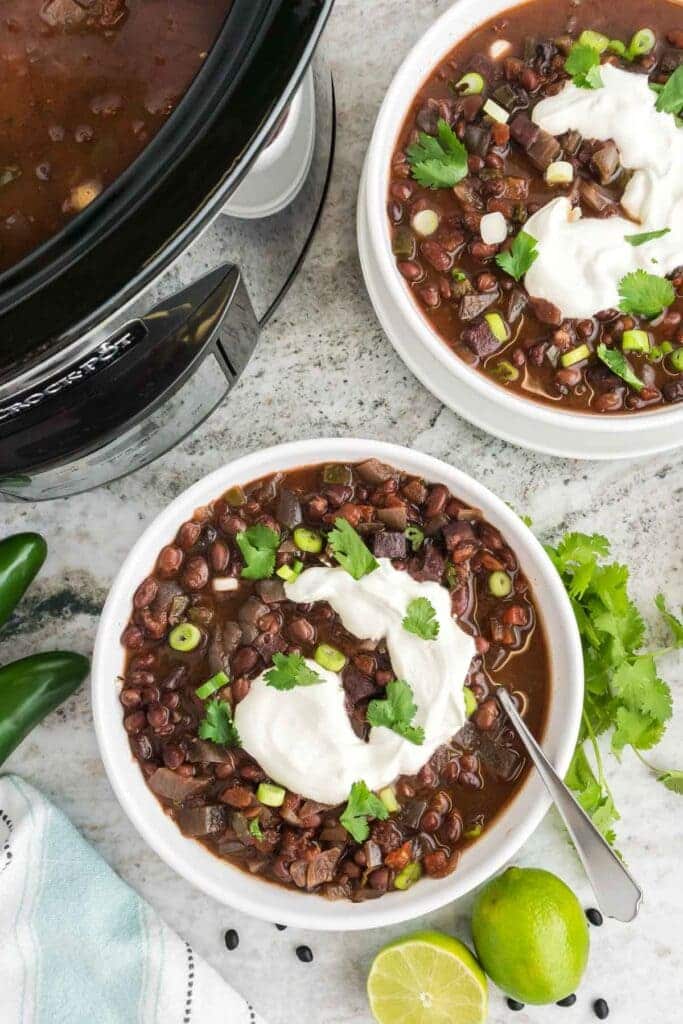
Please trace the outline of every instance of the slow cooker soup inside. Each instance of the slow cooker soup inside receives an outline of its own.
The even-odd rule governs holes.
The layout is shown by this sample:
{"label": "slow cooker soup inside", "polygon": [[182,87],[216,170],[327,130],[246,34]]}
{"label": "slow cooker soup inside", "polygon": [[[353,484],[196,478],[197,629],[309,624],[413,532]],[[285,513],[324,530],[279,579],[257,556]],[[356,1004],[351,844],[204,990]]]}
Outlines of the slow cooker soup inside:
{"label": "slow cooker soup inside", "polygon": [[4,0],[0,8],[0,128],[0,271],[7,269],[52,235],[95,198],[135,159],[168,118],[189,86],[215,40],[232,0]]}

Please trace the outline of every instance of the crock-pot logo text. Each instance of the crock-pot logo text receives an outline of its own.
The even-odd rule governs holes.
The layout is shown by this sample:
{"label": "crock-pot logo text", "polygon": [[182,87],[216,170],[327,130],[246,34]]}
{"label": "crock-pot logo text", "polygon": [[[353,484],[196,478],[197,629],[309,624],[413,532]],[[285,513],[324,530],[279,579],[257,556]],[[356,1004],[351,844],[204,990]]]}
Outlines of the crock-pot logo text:
{"label": "crock-pot logo text", "polygon": [[117,358],[132,345],[146,336],[147,330],[140,320],[127,325],[121,334],[102,343],[88,358],[65,374],[53,380],[42,389],[34,391],[17,401],[0,408],[0,423],[5,422],[37,406],[90,376]]}

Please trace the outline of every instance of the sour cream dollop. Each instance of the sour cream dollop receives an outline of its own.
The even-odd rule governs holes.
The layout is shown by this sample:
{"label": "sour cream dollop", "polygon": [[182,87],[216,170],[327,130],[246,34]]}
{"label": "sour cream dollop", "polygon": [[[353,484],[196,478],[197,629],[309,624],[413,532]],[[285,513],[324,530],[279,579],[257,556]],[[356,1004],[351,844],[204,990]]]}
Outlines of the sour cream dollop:
{"label": "sour cream dollop", "polygon": [[[235,721],[244,748],[276,782],[307,798],[334,806],[345,801],[354,782],[363,779],[372,791],[390,784],[398,775],[417,773],[438,747],[451,738],[465,722],[463,685],[475,650],[474,641],[452,619],[450,593],[436,582],[417,582],[406,572],[394,569],[389,559],[379,559],[379,568],[357,581],[342,568],[313,567],[304,571],[295,582],[285,585],[288,599],[300,603],[327,601],[340,617],[345,629],[360,639],[385,640],[395,675],[410,684],[417,709],[413,724],[423,726],[426,740],[420,745],[409,742],[385,727],[371,729],[368,743],[355,735],[347,715],[342,678],[307,659],[307,664],[323,678],[323,683],[281,691],[267,685],[264,673],[253,681],[248,696],[236,706]],[[440,630],[435,640],[425,640],[405,630],[402,624],[409,602],[421,596],[429,600],[435,611]]]}
{"label": "sour cream dollop", "polygon": [[[565,318],[587,318],[604,309],[619,307],[619,279],[638,268],[661,276],[671,272],[683,262],[683,130],[677,127],[673,115],[656,111],[656,94],[649,88],[647,76],[605,64],[599,69],[604,86],[595,90],[579,88],[569,81],[559,93],[540,101],[534,109],[531,118],[542,129],[556,136],[573,129],[586,138],[616,142],[623,167],[634,172],[623,194],[622,207],[633,220],[624,217],[568,219],[572,206],[564,196],[551,201],[530,217],[523,229],[538,241],[538,257],[524,277],[528,294],[545,299],[559,307]],[[670,233],[634,248],[623,236],[660,230],[669,227]]]}

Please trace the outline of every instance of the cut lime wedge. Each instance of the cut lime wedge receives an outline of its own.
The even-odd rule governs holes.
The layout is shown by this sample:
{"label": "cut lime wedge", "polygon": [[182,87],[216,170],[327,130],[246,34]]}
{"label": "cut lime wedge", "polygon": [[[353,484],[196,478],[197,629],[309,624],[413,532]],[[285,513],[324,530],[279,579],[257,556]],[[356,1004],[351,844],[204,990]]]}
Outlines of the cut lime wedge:
{"label": "cut lime wedge", "polygon": [[488,993],[485,975],[469,949],[456,939],[438,932],[425,931],[412,934],[387,945],[377,954],[370,970],[367,987],[371,1010],[378,1024],[484,1024],[487,1014]]}

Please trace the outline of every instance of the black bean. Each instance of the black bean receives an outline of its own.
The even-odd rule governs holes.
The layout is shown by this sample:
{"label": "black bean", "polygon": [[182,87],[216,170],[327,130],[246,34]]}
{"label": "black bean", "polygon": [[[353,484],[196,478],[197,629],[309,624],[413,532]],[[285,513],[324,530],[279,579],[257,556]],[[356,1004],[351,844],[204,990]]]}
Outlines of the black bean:
{"label": "black bean", "polygon": [[314,958],[312,950],[307,945],[301,945],[296,948],[296,954],[299,960],[304,963],[311,963]]}
{"label": "black bean", "polygon": [[577,998],[575,994],[571,994],[556,1003],[561,1007],[568,1007],[573,1006],[576,1002],[576,998]]}
{"label": "black bean", "polygon": [[278,931],[282,931],[286,930],[287,926],[282,924],[276,923],[275,926]]}
{"label": "black bean", "polygon": [[598,909],[594,908],[590,908],[585,911],[588,920],[590,924],[596,927],[602,926],[603,922],[603,917],[601,913]]}
{"label": "black bean", "polygon": [[226,930],[224,938],[227,949],[231,951],[235,950],[239,944],[239,937],[238,933],[234,928]]}
{"label": "black bean", "polygon": [[609,1016],[609,1006],[604,998],[598,998],[593,1004],[593,1010],[597,1019],[604,1020]]}
{"label": "black bean", "polygon": [[509,997],[506,1001],[509,1009],[515,1012],[520,1011],[524,1009],[525,1004],[514,999]]}

